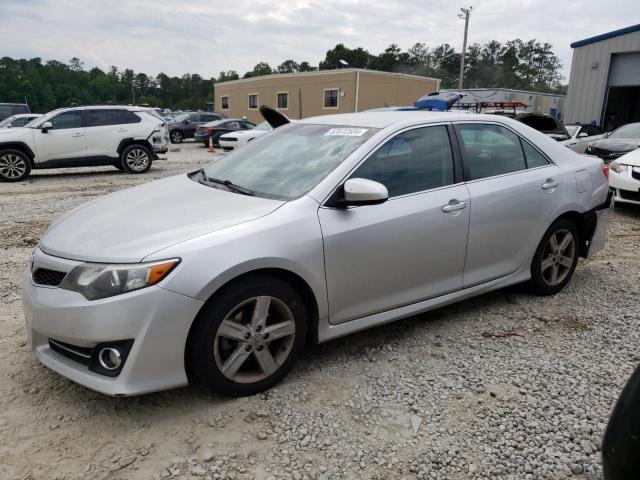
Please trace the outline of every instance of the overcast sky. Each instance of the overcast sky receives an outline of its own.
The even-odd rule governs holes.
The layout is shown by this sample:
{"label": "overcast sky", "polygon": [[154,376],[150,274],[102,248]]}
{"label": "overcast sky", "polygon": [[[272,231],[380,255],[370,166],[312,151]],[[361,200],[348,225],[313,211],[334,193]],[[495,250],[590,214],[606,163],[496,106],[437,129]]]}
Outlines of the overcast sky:
{"label": "overcast sky", "polygon": [[481,0],[462,2],[447,0],[362,1],[356,0],[153,0],[0,0],[0,56],[19,58],[39,57],[66,61],[77,56],[88,66],[130,68],[153,75],[162,72],[172,75],[198,73],[206,77],[217,76],[220,71],[234,69],[242,75],[260,61],[267,61],[273,68],[288,58],[317,65],[327,50],[341,42],[352,49],[359,46],[378,54],[390,43],[396,43],[405,50],[418,41],[432,47],[447,42],[457,50],[461,50],[464,21],[457,18],[459,7],[473,5],[468,41],[482,43],[493,39],[504,41],[517,38],[550,42],[563,64],[563,74],[568,77],[571,59],[571,42],[640,22],[640,0]]}

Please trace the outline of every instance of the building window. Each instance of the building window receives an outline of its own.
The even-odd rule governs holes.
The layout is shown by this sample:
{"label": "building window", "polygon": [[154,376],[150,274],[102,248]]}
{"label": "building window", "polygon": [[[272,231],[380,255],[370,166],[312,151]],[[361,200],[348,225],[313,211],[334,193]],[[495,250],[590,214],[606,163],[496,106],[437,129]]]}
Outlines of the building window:
{"label": "building window", "polygon": [[229,108],[229,97],[227,96],[221,96],[221,109],[224,110],[228,110]]}
{"label": "building window", "polygon": [[277,95],[277,109],[281,109],[285,110],[288,109],[288,92],[278,92]]}
{"label": "building window", "polygon": [[249,94],[248,97],[248,108],[251,109],[257,109],[258,107],[258,94]]}
{"label": "building window", "polygon": [[324,109],[331,108],[338,108],[338,101],[339,89],[324,89]]}

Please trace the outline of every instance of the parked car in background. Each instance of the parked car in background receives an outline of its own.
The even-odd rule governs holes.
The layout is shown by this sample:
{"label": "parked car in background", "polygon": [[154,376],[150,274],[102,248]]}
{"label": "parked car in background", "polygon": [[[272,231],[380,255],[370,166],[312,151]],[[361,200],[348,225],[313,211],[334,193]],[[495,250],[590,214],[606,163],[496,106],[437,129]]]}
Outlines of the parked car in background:
{"label": "parked car in background", "polygon": [[0,121],[0,128],[11,128],[22,127],[24,126],[33,120],[42,116],[41,114],[34,114],[30,113],[28,114],[17,114]]}
{"label": "parked car in background", "polygon": [[532,128],[541,132],[557,141],[563,141],[568,140],[570,136],[565,127],[559,120],[547,114],[534,112],[527,112],[517,114],[512,118],[527,125]]}
{"label": "parked car in background", "polygon": [[255,124],[246,120],[238,119],[224,119],[205,124],[198,127],[195,134],[195,141],[203,143],[207,147],[209,143],[209,138],[211,138],[215,146],[220,146],[219,139],[222,135],[232,132],[248,130],[255,128]]}
{"label": "parked car in background", "polygon": [[627,153],[636,149],[640,146],[640,123],[632,123],[620,127],[612,132],[608,133],[601,139],[587,145],[585,153],[597,156],[603,159],[607,163],[618,158]]}
{"label": "parked car in background", "polygon": [[226,118],[226,115],[220,113],[208,112],[186,112],[178,114],[175,118],[173,122],[169,124],[169,131],[170,141],[173,143],[181,143],[184,139],[193,138],[198,126],[214,121]]}
{"label": "parked car in background", "polygon": [[13,103],[0,103],[0,121],[17,114],[24,114],[32,112],[27,104]]}
{"label": "parked car in background", "polygon": [[114,106],[89,106],[54,110],[31,122],[24,128],[0,129],[0,181],[20,181],[28,177],[32,169],[110,165],[130,173],[144,173],[150,168],[153,160],[158,158],[156,154],[167,152],[169,142],[166,124],[153,113],[138,107]]}
{"label": "parked car in background", "polygon": [[256,138],[264,135],[273,129],[267,121],[263,121],[254,128],[247,130],[239,130],[232,133],[221,135],[218,140],[218,143],[223,150],[230,151],[242,147]]}
{"label": "parked car in background", "polygon": [[635,150],[627,153],[613,161],[609,165],[609,182],[610,186],[614,191],[616,202],[629,203],[640,205],[640,149]]}
{"label": "parked car in background", "polygon": [[600,127],[589,124],[575,124],[571,125],[564,125],[570,137],[568,140],[561,141],[561,143],[577,153],[585,153],[588,144],[600,139],[604,137],[604,132]]}
{"label": "parked car in background", "polygon": [[251,395],[269,388],[283,379],[306,348],[307,340],[323,342],[525,281],[536,294],[551,295],[561,291],[571,279],[579,258],[589,256],[603,249],[612,203],[601,159],[577,155],[542,134],[508,118],[455,112],[389,111],[319,116],[285,125],[200,169],[114,193],[71,211],[44,233],[23,276],[23,302],[29,341],[37,357],[45,365],[77,383],[109,395],[133,395],[186,385],[191,378],[227,395]]}

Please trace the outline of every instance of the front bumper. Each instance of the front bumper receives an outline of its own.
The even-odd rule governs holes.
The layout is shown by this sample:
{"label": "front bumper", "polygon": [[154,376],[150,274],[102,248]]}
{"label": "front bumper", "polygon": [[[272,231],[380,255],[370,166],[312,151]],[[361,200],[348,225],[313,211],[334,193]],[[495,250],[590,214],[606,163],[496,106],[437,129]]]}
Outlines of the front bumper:
{"label": "front bumper", "polygon": [[194,138],[196,142],[201,142],[208,143],[209,135],[207,134],[196,134],[195,133]]}
{"label": "front bumper", "polygon": [[[640,179],[634,178],[634,175],[640,177],[640,167],[627,167],[627,170],[620,173],[610,170],[609,175],[609,181],[610,187],[614,189],[614,197],[616,202],[635,204],[640,206]],[[634,172],[633,168],[637,169]]]}
{"label": "front bumper", "polygon": [[[23,303],[28,336],[32,347],[40,361],[51,369],[77,383],[107,395],[122,396],[146,393],[186,385],[188,381],[184,365],[185,346],[189,329],[203,302],[155,286],[100,300],[88,301],[81,294],[54,287],[39,286],[33,283],[30,268],[23,275]],[[101,343],[132,339],[133,344],[120,373],[115,377],[106,376],[89,370],[89,366],[51,349],[49,339],[89,350]],[[51,256],[36,249],[34,265],[66,273],[80,263]]]}

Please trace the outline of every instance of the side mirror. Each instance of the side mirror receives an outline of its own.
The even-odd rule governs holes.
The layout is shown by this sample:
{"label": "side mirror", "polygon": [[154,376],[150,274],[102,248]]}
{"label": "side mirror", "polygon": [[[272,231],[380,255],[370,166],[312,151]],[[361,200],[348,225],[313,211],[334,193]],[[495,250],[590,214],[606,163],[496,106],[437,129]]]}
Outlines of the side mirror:
{"label": "side mirror", "polygon": [[366,179],[358,178],[351,178],[344,183],[344,202],[345,206],[351,206],[372,205],[384,203],[389,197],[387,188],[381,183]]}
{"label": "side mirror", "polygon": [[41,125],[41,129],[42,133],[47,133],[49,129],[53,128],[53,126],[51,122],[47,121]]}
{"label": "side mirror", "polygon": [[582,132],[578,134],[577,138],[585,138],[589,136],[586,132]]}

